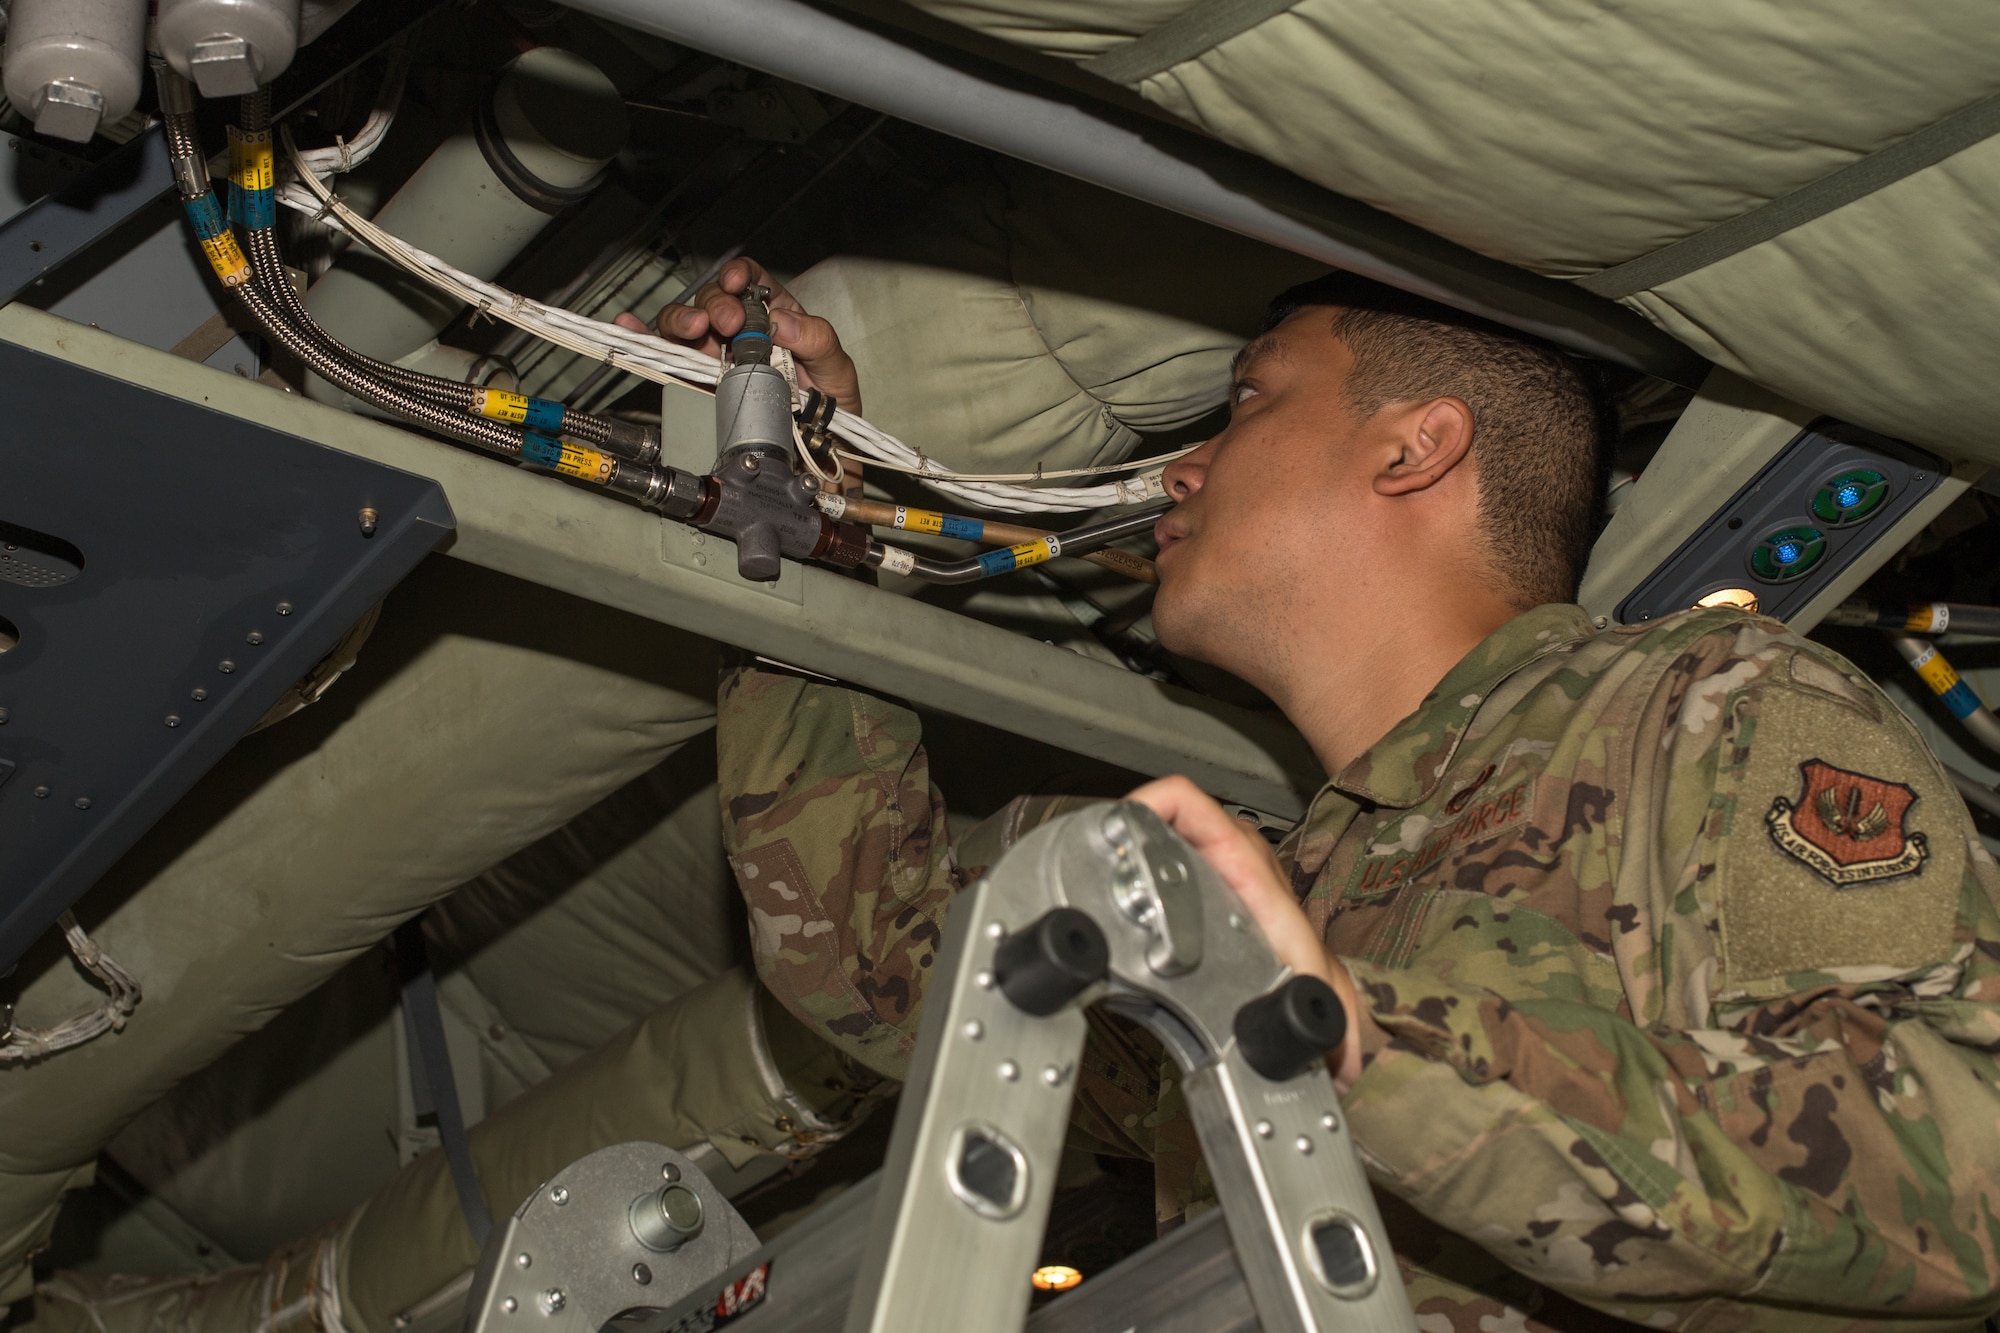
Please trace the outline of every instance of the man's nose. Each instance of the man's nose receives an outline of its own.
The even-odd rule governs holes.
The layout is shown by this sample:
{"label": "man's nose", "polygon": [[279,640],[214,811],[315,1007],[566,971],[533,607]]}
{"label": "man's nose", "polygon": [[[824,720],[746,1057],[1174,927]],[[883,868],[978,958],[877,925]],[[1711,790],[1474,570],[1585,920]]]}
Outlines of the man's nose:
{"label": "man's nose", "polygon": [[1215,450],[1216,441],[1212,439],[1167,466],[1162,473],[1162,482],[1167,495],[1178,503],[1191,497],[1202,486],[1207,468]]}

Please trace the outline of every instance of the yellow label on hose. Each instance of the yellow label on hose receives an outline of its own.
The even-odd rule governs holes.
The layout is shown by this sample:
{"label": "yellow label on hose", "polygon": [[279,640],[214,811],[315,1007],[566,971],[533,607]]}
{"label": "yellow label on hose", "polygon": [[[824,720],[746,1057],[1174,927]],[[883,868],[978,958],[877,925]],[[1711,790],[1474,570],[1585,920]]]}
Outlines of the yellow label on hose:
{"label": "yellow label on hose", "polygon": [[515,423],[524,422],[530,401],[526,396],[517,393],[488,388],[480,391],[478,398],[478,410],[488,418]]}
{"label": "yellow label on hose", "polygon": [[1013,546],[1009,549],[1015,560],[1015,568],[1020,568],[1044,562],[1050,559],[1060,551],[1060,540],[1052,536]]}
{"label": "yellow label on hose", "polygon": [[559,460],[552,469],[559,473],[589,480],[599,484],[608,484],[613,470],[613,462],[602,453],[563,443]]}
{"label": "yellow label on hose", "polygon": [[942,531],[944,517],[941,513],[897,506],[896,510],[894,526],[899,529],[912,532],[936,534]]}
{"label": "yellow label on hose", "polygon": [[226,287],[241,285],[250,279],[250,268],[233,233],[225,230],[217,236],[200,240],[200,245],[213,270]]}
{"label": "yellow label on hose", "polygon": [[1949,663],[1933,649],[1928,649],[1917,661],[1912,663],[1913,667],[1935,694],[1942,696],[1959,683],[1959,676]]}
{"label": "yellow label on hose", "polygon": [[274,186],[274,157],[270,130],[246,133],[231,125],[228,129],[230,163],[229,180],[234,185],[247,190],[271,190]]}
{"label": "yellow label on hose", "polygon": [[1904,630],[1915,633],[1942,633],[1948,628],[1949,614],[1947,603],[1912,603],[1907,608]]}

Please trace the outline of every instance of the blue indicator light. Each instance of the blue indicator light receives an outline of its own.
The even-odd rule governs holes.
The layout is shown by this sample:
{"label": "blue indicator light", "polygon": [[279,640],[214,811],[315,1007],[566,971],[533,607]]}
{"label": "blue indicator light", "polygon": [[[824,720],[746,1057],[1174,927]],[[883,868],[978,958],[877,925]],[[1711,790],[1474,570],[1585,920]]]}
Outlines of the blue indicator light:
{"label": "blue indicator light", "polygon": [[1784,564],[1795,563],[1800,557],[1801,549],[1797,543],[1788,541],[1780,544],[1774,548],[1774,554],[1779,563]]}
{"label": "blue indicator light", "polygon": [[1845,509],[1854,507],[1862,501],[1865,493],[1862,487],[1856,484],[1850,483],[1841,487],[1836,494],[1836,501],[1841,508]]}

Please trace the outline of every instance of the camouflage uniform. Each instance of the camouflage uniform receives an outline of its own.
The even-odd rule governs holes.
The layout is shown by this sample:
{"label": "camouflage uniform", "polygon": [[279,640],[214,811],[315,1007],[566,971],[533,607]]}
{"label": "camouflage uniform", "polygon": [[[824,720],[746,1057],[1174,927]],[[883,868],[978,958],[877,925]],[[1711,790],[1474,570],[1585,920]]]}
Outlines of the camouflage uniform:
{"label": "camouflage uniform", "polygon": [[[1603,1326],[1602,1310],[1646,1326],[1723,1329],[1971,1328],[2000,1298],[2000,878],[1941,770],[1901,715],[1844,660],[1766,620],[1719,608],[1596,634],[1578,607],[1544,606],[1510,621],[1449,672],[1422,706],[1323,788],[1279,855],[1306,912],[1350,968],[1376,1025],[1347,1108],[1356,1139],[1384,1199],[1424,1333]],[[756,672],[728,681],[721,714],[726,841],[754,919],[758,968],[789,1008],[891,1077],[908,1057],[944,911],[959,880],[912,715],[842,689]],[[1172,1116],[1133,1117],[1151,1087],[1100,1041],[1079,1118],[1102,1139],[1122,1127],[1139,1151],[1172,1147]],[[963,845],[1004,845],[1006,828],[981,827]]]}

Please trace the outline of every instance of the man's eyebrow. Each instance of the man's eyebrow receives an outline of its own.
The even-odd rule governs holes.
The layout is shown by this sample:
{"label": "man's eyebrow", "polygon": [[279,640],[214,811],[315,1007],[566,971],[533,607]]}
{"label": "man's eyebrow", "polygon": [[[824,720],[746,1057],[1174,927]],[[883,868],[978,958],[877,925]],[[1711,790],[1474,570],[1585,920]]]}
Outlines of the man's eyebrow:
{"label": "man's eyebrow", "polygon": [[1282,357],[1286,350],[1286,342],[1273,330],[1261,335],[1245,344],[1233,358],[1231,366],[1231,382],[1241,377],[1250,364],[1267,356]]}

